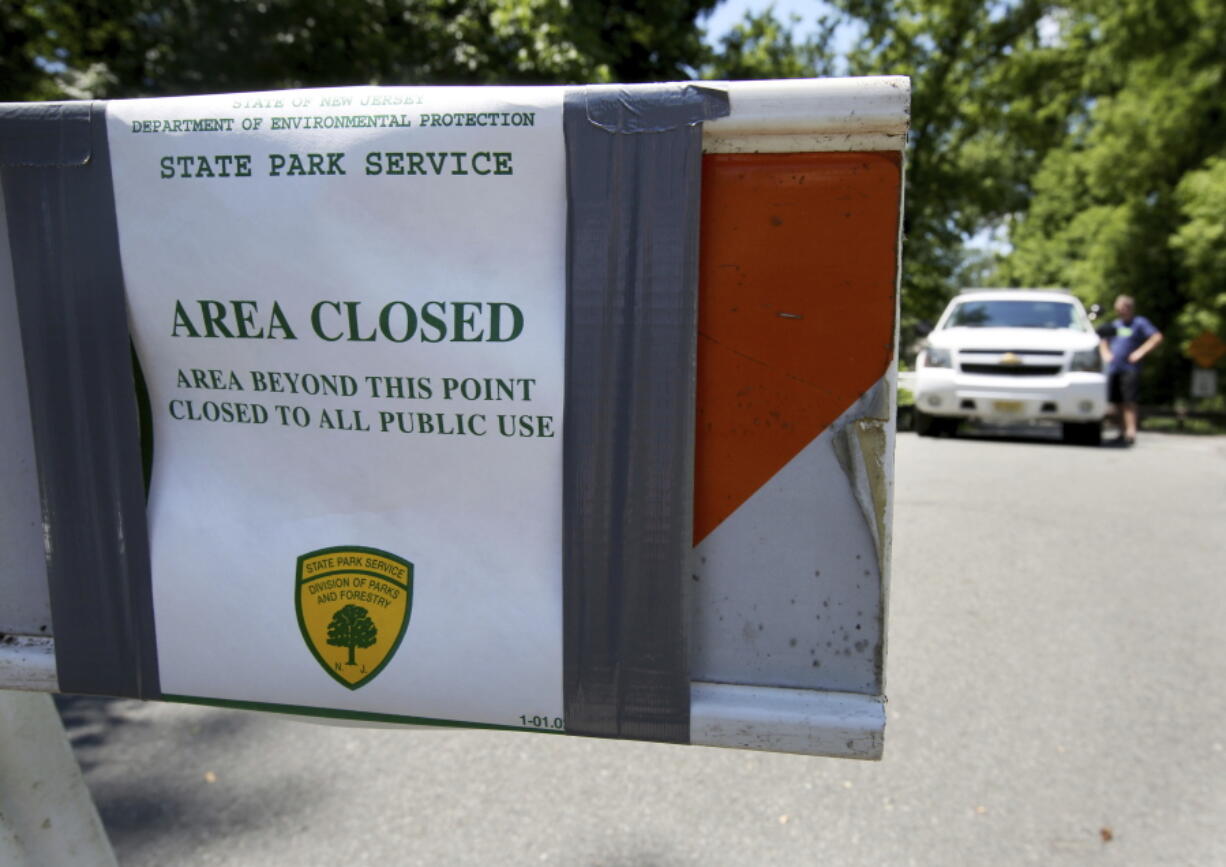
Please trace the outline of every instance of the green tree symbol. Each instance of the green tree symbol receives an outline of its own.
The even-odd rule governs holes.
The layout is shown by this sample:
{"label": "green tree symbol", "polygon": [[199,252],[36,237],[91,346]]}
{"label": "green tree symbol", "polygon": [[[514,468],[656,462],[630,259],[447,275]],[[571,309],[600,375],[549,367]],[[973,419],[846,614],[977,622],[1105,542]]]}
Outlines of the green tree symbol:
{"label": "green tree symbol", "polygon": [[377,640],[377,628],[369,616],[366,608],[353,604],[348,604],[335,612],[328,626],[327,645],[349,648],[347,665],[355,665],[355,648],[370,648]]}

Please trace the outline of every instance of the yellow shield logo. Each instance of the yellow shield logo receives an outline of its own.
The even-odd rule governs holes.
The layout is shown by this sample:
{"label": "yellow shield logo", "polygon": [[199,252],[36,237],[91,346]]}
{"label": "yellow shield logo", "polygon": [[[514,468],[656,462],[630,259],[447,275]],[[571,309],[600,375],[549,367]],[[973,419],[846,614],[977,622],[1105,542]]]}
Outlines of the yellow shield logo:
{"label": "yellow shield logo", "polygon": [[345,687],[355,690],[371,681],[389,662],[399,647],[408,624],[412,606],[413,566],[409,561],[388,552],[367,547],[344,546],[322,549],[302,555],[297,560],[295,602],[300,630],[309,649],[326,672]]}

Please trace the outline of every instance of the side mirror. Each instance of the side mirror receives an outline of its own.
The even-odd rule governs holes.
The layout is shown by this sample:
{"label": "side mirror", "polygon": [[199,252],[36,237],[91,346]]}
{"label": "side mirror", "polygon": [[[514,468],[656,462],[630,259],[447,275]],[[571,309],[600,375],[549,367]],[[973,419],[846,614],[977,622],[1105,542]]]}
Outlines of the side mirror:
{"label": "side mirror", "polygon": [[927,337],[933,329],[933,324],[925,320],[918,320],[915,325],[915,333],[917,337],[922,338]]}

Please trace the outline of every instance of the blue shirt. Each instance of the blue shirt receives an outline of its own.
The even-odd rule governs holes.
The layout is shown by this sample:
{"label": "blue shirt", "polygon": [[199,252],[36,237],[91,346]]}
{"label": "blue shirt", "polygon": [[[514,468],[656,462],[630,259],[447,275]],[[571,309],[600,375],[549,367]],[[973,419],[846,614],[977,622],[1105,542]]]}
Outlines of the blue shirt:
{"label": "blue shirt", "polygon": [[1129,322],[1118,319],[1114,320],[1107,329],[1104,329],[1103,336],[1107,341],[1112,358],[1109,368],[1109,372],[1134,371],[1139,369],[1139,364],[1128,362],[1128,356],[1147,341],[1152,336],[1158,333],[1158,329],[1145,317],[1137,315]]}

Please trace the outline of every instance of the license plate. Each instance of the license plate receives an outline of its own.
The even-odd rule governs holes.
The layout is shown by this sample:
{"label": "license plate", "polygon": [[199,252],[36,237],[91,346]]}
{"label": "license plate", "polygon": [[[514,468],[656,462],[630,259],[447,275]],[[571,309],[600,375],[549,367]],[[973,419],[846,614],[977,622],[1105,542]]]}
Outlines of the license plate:
{"label": "license plate", "polygon": [[999,413],[1006,414],[1019,414],[1024,410],[1024,405],[1022,401],[995,401],[993,405],[995,410]]}

